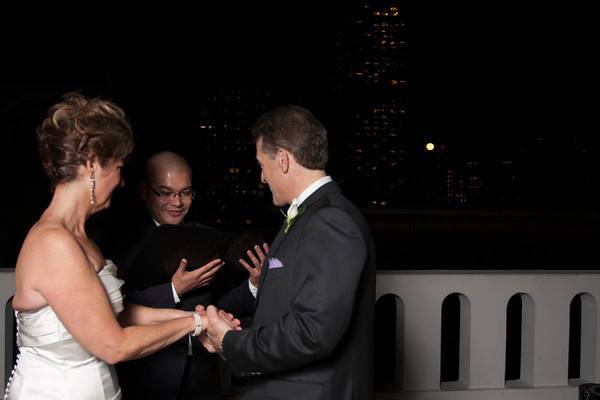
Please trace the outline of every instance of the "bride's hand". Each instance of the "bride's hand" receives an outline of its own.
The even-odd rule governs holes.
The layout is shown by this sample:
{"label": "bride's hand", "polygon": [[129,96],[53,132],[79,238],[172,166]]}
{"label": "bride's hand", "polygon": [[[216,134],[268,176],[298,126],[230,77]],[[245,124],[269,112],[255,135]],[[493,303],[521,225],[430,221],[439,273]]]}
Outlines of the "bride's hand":
{"label": "bride's hand", "polygon": [[[235,318],[233,314],[227,312],[219,309],[218,312],[219,317],[225,322],[234,330],[241,330],[241,323],[239,319]],[[201,305],[196,305],[195,311],[202,316],[206,316],[206,311],[205,307]],[[209,327],[205,327],[206,330]]]}

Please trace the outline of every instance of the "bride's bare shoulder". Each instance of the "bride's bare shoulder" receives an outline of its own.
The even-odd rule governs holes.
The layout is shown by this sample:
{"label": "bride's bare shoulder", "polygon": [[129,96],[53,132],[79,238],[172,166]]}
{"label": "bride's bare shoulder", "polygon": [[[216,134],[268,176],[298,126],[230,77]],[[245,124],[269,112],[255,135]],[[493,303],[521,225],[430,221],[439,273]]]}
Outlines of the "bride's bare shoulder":
{"label": "bride's bare shoulder", "polygon": [[38,222],[30,230],[22,246],[17,263],[17,269],[19,264],[26,265],[34,265],[38,262],[42,262],[47,266],[51,266],[56,258],[63,261],[71,257],[79,258],[84,256],[82,250],[73,234],[59,224],[45,223]]}
{"label": "bride's bare shoulder", "polygon": [[60,293],[69,282],[78,282],[81,277],[91,277],[89,263],[83,250],[72,233],[60,225],[37,223],[29,232],[24,242],[17,260],[15,274],[16,292],[13,306],[17,309],[29,310],[38,308],[46,304],[52,304],[48,299],[54,294]]}
{"label": "bride's bare shoulder", "polygon": [[31,246],[40,246],[69,245],[76,241],[72,233],[67,230],[64,226],[55,223],[41,222],[37,222],[30,230],[25,240],[24,244]]}

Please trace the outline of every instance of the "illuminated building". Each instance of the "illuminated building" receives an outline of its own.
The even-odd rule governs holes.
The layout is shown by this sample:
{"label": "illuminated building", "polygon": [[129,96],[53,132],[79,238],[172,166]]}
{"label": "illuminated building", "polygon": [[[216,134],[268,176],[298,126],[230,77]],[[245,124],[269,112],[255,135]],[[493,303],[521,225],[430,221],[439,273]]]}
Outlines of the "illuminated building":
{"label": "illuminated building", "polygon": [[198,154],[203,156],[202,164],[206,169],[195,175],[199,186],[199,199],[195,201],[196,212],[202,213],[202,220],[215,225],[251,225],[257,222],[256,210],[261,209],[266,202],[270,202],[270,198],[266,198],[264,185],[260,181],[260,171],[255,160],[255,145],[251,138],[250,128],[255,119],[268,109],[271,94],[270,90],[223,89],[208,98],[199,113],[198,129],[203,145]]}
{"label": "illuminated building", "polygon": [[409,174],[407,111],[406,90],[408,83],[406,66],[407,32],[404,16],[395,1],[378,2],[366,1],[345,24],[338,37],[338,76],[337,89],[341,97],[353,99],[346,106],[350,115],[349,138],[346,144],[348,157],[346,173],[342,181],[354,201],[369,208],[390,208],[406,201],[410,191],[407,187],[410,181]]}

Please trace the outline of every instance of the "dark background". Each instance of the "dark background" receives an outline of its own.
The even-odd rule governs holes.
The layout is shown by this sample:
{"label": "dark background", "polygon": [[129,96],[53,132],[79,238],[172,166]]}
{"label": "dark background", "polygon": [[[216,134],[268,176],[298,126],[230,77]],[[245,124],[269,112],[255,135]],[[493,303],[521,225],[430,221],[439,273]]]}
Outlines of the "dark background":
{"label": "dark background", "polygon": [[[0,81],[0,166],[3,172],[0,265],[13,266],[23,237],[51,198],[37,155],[33,130],[44,118],[45,110],[66,91],[81,90],[85,95],[110,97],[126,111],[135,132],[136,148],[125,172],[127,187],[115,194],[113,208],[97,218],[126,218],[126,208],[134,204],[136,183],[147,155],[167,148],[183,154],[192,164],[199,195],[192,216],[225,230],[257,229],[268,235],[280,223],[267,190],[239,203],[226,203],[232,196],[218,161],[243,159],[247,166],[254,162],[251,146],[238,153],[220,147],[216,164],[213,144],[198,130],[204,108],[227,109],[228,94],[267,91],[260,106],[246,112],[239,124],[247,126],[263,110],[280,104],[297,103],[311,109],[329,130],[331,146],[330,171],[351,199],[363,209],[376,237],[379,268],[596,268],[594,249],[598,231],[598,157],[596,113],[597,64],[593,61],[594,29],[586,10],[564,6],[495,4],[406,5],[402,2],[374,1],[284,6],[230,6],[227,10],[175,9],[139,9],[132,13],[117,9],[76,10],[74,15],[41,9],[7,13],[3,18]],[[409,46],[396,55],[406,61],[395,73],[409,84],[393,90],[352,81],[344,73],[359,55],[339,57],[346,50],[362,45],[353,33],[357,18],[365,18],[364,4],[374,10],[398,6]],[[349,146],[356,106],[385,102],[399,104],[406,112],[399,128],[406,161],[388,177],[398,186],[385,186],[385,171],[361,181],[354,178],[355,159],[350,156]],[[450,169],[461,179],[476,176],[484,183],[470,192],[447,194]],[[257,187],[259,172],[255,165],[242,179]],[[445,148],[432,155],[422,149],[429,140]],[[382,154],[373,151],[364,162],[375,162]],[[251,96],[230,104],[254,103]],[[381,192],[383,197],[374,201],[368,194]],[[247,141],[247,132],[242,129],[238,135]]]}

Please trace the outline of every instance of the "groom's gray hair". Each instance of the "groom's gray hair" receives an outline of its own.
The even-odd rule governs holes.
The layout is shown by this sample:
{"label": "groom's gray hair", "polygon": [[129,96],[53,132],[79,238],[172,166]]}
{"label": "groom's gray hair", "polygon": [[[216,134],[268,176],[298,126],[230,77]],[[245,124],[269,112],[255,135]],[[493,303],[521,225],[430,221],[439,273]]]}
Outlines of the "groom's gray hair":
{"label": "groom's gray hair", "polygon": [[291,153],[299,164],[308,169],[315,170],[325,170],[328,160],[328,148],[327,131],[320,121],[308,110],[296,105],[288,105],[278,107],[261,115],[253,125],[251,129],[252,137],[255,142],[262,138],[262,150],[273,158],[279,147]]}

